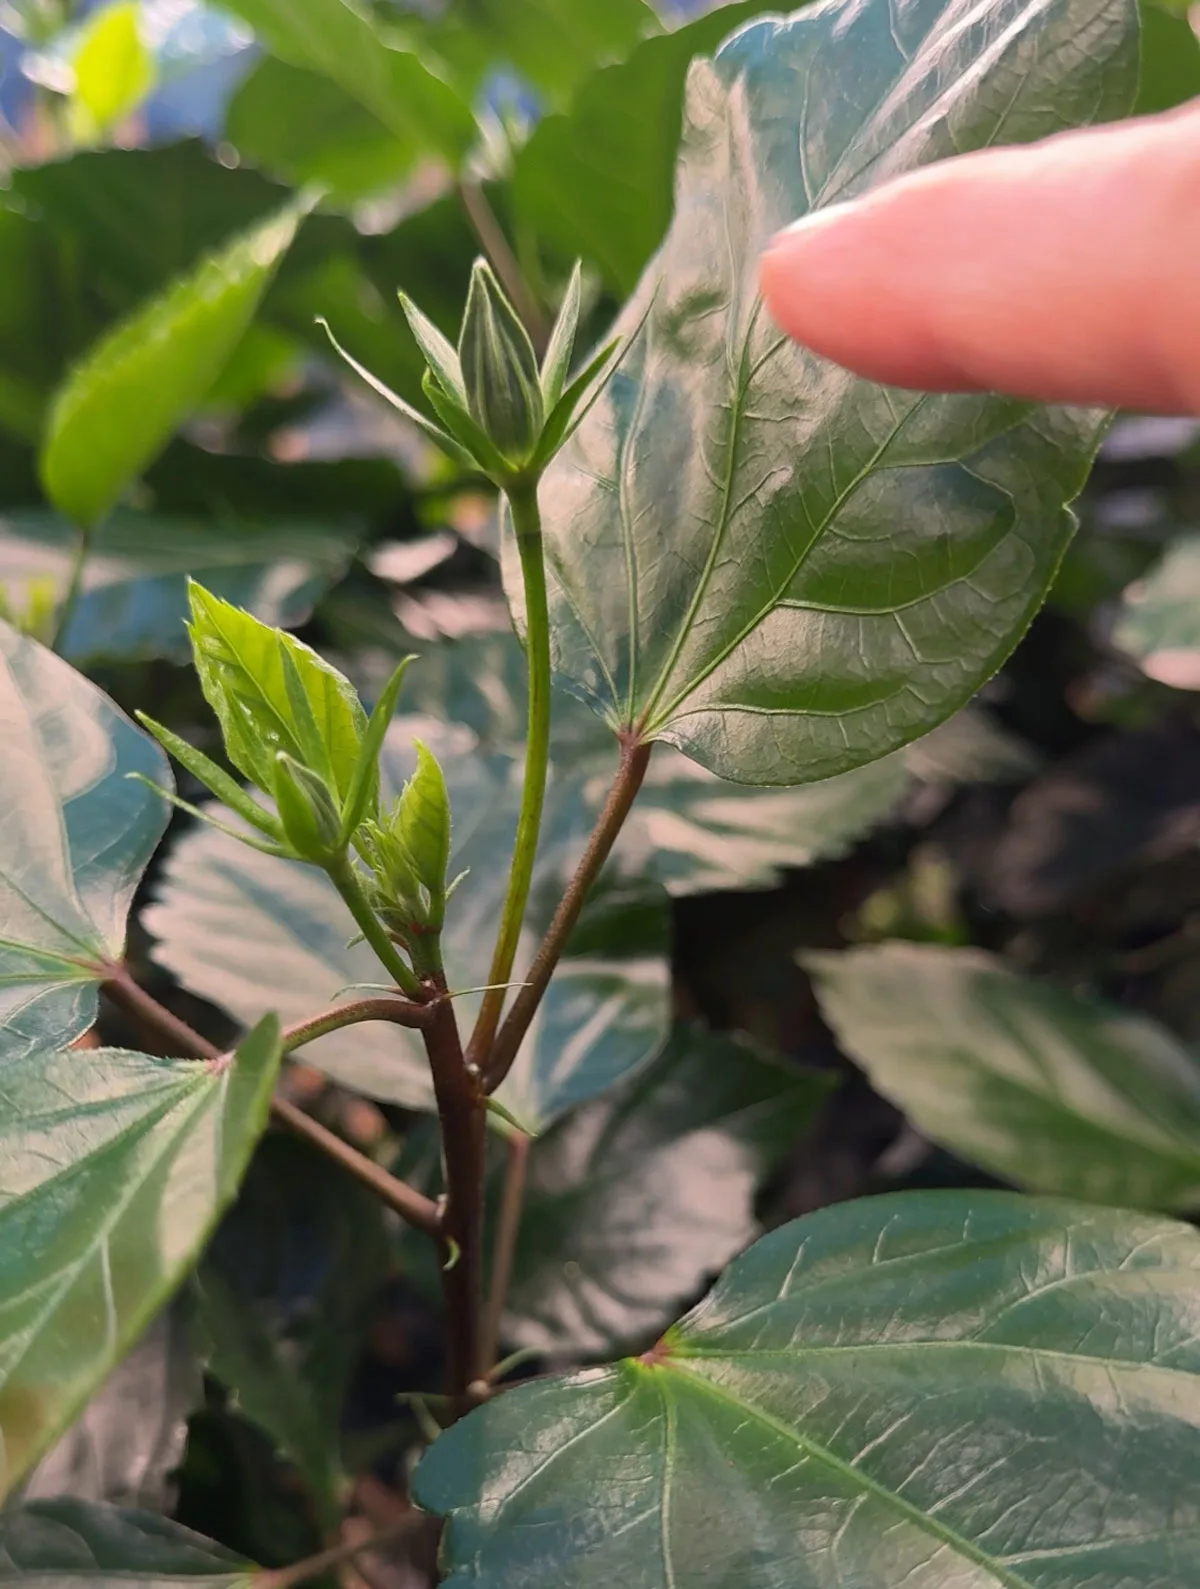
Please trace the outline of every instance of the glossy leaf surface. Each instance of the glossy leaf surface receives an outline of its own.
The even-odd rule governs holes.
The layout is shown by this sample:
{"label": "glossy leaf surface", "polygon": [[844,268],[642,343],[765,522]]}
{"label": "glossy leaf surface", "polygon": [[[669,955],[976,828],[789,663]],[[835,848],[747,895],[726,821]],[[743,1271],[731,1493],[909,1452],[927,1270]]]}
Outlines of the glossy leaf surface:
{"label": "glossy leaf surface", "polygon": [[716,772],[751,782],[791,784],[824,778],[883,755],[947,718],[1008,655],[1044,596],[1073,528],[1065,505],[1081,488],[1100,433],[1096,414],[1037,410],[997,397],[933,397],[872,386],[794,347],[770,323],[757,292],[759,254],[778,227],[914,167],[996,141],[1021,141],[1128,109],[1136,83],[1136,14],[1131,0],[1005,0],[982,9],[966,0],[896,6],[885,0],[842,0],[743,28],[710,62],[692,66],[671,231],[616,327],[634,339],[603,397],[546,476],[543,489],[557,672],[613,725],[669,741]]}
{"label": "glossy leaf surface", "polygon": [[236,767],[266,793],[275,787],[277,753],[282,752],[324,778],[328,786],[344,797],[350,787],[355,761],[368,719],[349,681],[307,645],[192,584],[189,589],[194,660],[205,696],[220,721],[227,754]]}
{"label": "glossy leaf surface", "polygon": [[347,0],[233,0],[229,8],[247,21],[268,50],[286,64],[327,77],[367,109],[416,155],[430,149],[454,158],[462,154],[471,142],[475,124],[468,108],[449,85],[426,66],[401,35],[390,36],[366,8]]}
{"label": "glossy leaf surface", "polygon": [[[228,522],[117,512],[98,528],[85,570],[82,592],[61,639],[61,653],[71,659],[167,657],[181,661],[190,655],[184,623],[188,615],[186,584],[189,575],[219,596],[247,609],[263,622],[291,627],[306,618],[316,597],[346,570],[355,538],[310,521]],[[0,520],[0,586],[19,612],[43,584],[61,596],[66,589],[77,534],[56,515],[25,512]]]}
{"label": "glossy leaf surface", "polygon": [[169,787],[171,775],[161,752],[94,686],[52,653],[0,622],[0,804],[5,814],[0,829],[0,1064],[34,1049],[62,1045],[79,1036],[93,1021],[103,961],[120,958],[124,944],[126,915],[138,882],[165,829],[167,812],[160,798],[126,775],[135,771]]}
{"label": "glossy leaf surface", "polygon": [[983,952],[894,943],[840,954],[809,955],[804,962],[814,975],[823,1014],[844,1050],[866,1070],[875,1088],[903,1108],[920,1132],[998,1175],[1029,1188],[1130,1206],[1190,1210],[1200,1207],[1200,1062],[1165,1028],[1143,1016],[1071,995],[1020,976]]}
{"label": "glossy leaf surface", "polygon": [[534,1144],[504,1334],[514,1345],[590,1356],[651,1338],[755,1233],[755,1195],[779,1156],[796,1141],[829,1090],[828,1079],[789,1068],[747,1043],[697,1028],[678,1028],[652,1066],[613,1096],[581,1108]]}
{"label": "glossy leaf surface", "polygon": [[648,1589],[895,1589],[904,1582],[922,1589],[1183,1589],[1200,1571],[1196,1462],[1200,1459],[1200,1356],[1196,1327],[1200,1240],[1190,1227],[1084,1206],[985,1193],[909,1194],[838,1205],[775,1231],[734,1262],[709,1297],[647,1358],[513,1390],[442,1435],[418,1469],[416,1493],[424,1507],[452,1514],[443,1544],[447,1586],[589,1589],[621,1582]]}
{"label": "glossy leaf surface", "polygon": [[[274,1008],[285,1022],[304,1018],[352,983],[379,983],[381,968],[365,944],[346,945],[354,926],[332,887],[320,873],[256,854],[216,831],[195,830],[177,844],[167,862],[158,899],[143,918],[158,943],[154,955],[188,986],[247,1022]],[[661,892],[616,877],[586,912],[500,1099],[534,1130],[648,1062],[665,1038],[669,1019],[666,901]],[[504,894],[520,799],[519,766],[510,756],[479,756],[471,735],[426,721],[400,718],[394,723],[380,762],[384,792],[395,794],[415,769],[414,735],[426,741],[444,767],[453,818],[450,875],[470,869],[449,905],[443,950],[452,991],[486,984],[494,927]],[[426,1109],[432,1103],[428,1067],[420,1035],[403,1028],[367,1026],[322,1038],[304,1050],[305,1058],[348,1086],[379,1099]],[[590,831],[591,817],[577,781],[565,776],[551,785],[530,915],[517,966],[528,960]],[[475,994],[455,999],[460,1021],[469,1028],[479,1001]]]}
{"label": "glossy leaf surface", "polygon": [[0,1585],[45,1589],[117,1589],[126,1584],[144,1584],[149,1589],[171,1589],[175,1585],[194,1584],[200,1589],[234,1589],[251,1583],[258,1570],[214,1542],[149,1511],[124,1510],[66,1498],[33,1502],[0,1513]]}
{"label": "glossy leaf surface", "polygon": [[241,339],[279,262],[292,241],[302,210],[296,203],[226,245],[104,337],[70,373],[50,412],[40,463],[43,484],[53,505],[79,525],[93,526],[160,451],[179,424],[202,401]]}
{"label": "glossy leaf surface", "polygon": [[581,257],[602,271],[607,282],[623,295],[632,291],[647,260],[662,240],[671,218],[673,178],[687,68],[693,56],[709,54],[737,26],[771,7],[762,0],[743,0],[718,9],[669,33],[644,39],[623,61],[597,69],[582,82],[567,111],[542,118],[514,161],[512,187],[517,212],[545,245],[554,245],[565,258]]}
{"label": "glossy leaf surface", "polygon": [[1158,564],[1125,591],[1113,633],[1114,644],[1136,659],[1148,677],[1175,688],[1200,690],[1200,534],[1192,533],[1175,541]]}
{"label": "glossy leaf surface", "polygon": [[230,1203],[266,1119],[280,1056],[279,1024],[269,1017],[247,1036],[227,1065],[163,1059],[117,1050],[37,1051],[5,1065],[4,1114],[0,1121],[0,1465],[0,1493],[10,1488],[70,1422],[193,1265],[220,1212]]}

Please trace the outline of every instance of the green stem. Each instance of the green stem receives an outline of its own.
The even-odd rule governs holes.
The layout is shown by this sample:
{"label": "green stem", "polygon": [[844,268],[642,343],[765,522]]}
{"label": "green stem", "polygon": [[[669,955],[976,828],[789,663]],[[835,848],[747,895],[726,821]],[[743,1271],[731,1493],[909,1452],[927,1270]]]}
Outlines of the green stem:
{"label": "green stem", "polygon": [[58,652],[81,595],[83,578],[92,543],[92,527],[81,527],[72,563],[68,586],[57,616],[51,649]]}
{"label": "green stem", "polygon": [[424,1000],[424,991],[419,980],[403,962],[368,900],[353,866],[348,859],[344,859],[330,870],[329,875],[363,935],[397,985],[409,998]]}
{"label": "green stem", "polygon": [[489,975],[490,992],[485,994],[468,1048],[468,1059],[483,1069],[502,1014],[506,985],[511,979],[531,883],[538,844],[549,761],[550,709],[550,645],[548,605],[540,518],[535,485],[509,495],[524,583],[526,615],[526,643],[529,681],[527,746],[522,801],[507,895]]}

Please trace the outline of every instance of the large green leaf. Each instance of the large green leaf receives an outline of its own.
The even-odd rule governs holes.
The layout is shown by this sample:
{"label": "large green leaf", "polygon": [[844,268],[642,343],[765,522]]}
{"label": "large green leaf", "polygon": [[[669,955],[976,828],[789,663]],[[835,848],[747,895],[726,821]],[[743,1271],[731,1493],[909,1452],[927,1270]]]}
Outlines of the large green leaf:
{"label": "large green leaf", "polygon": [[591,1355],[650,1337],[756,1234],[754,1207],[757,1191],[781,1154],[796,1141],[829,1091],[829,1079],[788,1069],[744,1041],[686,1026],[677,1030],[653,1065],[610,1099],[598,1100],[573,1113],[533,1147],[513,1277],[503,1329],[515,1346]]}
{"label": "large green leaf", "polygon": [[103,338],[69,375],[51,410],[41,456],[42,479],[51,502],[78,524],[92,526],[112,507],[125,489],[156,456],[179,424],[203,400],[243,335],[278,264],[291,242],[304,207],[294,202],[273,217],[236,238]]}
{"label": "large green leaf", "polygon": [[[233,169],[219,163],[200,140],[191,140],[149,148],[81,150],[66,158],[19,168],[12,172],[12,202],[34,219],[39,233],[56,245],[55,266],[37,286],[53,308],[73,321],[90,305],[85,330],[94,335],[93,318],[122,317],[192,268],[199,257],[219,249],[232,235],[265,220],[285,202],[288,192],[249,168]],[[60,326],[53,347],[75,347],[76,326]],[[83,251],[88,267],[77,281],[70,264]]]}
{"label": "large green leaf", "polygon": [[323,75],[268,57],[247,77],[232,100],[226,118],[225,134],[245,160],[296,183],[319,182],[338,200],[351,203],[399,182],[411,167],[415,150],[411,140],[402,140],[357,99]]}
{"label": "large green leaf", "polygon": [[221,1063],[169,1060],[116,1050],[38,1050],[5,1063],[0,1141],[0,1494],[10,1488],[68,1424],[193,1265],[219,1214],[232,1200],[252,1149],[265,1125],[280,1056],[279,1024],[269,1016]]}
{"label": "large green leaf", "polygon": [[922,1133],[999,1175],[1026,1187],[1123,1205],[1185,1210],[1200,1208],[1200,1063],[1165,1028],[1140,1015],[1073,996],[1010,972],[1002,963],[976,950],[894,943],[840,954],[812,954],[804,962],[813,973],[823,1013],[846,1052],[865,1068],[875,1088],[901,1106]]}
{"label": "large green leaf", "polygon": [[1137,80],[1134,0],[925,0],[898,9],[887,0],[840,0],[788,18],[751,24],[691,74],[672,229],[617,326],[633,339],[619,371],[546,477],[543,493],[557,672],[616,728],[669,741],[716,772],[754,783],[802,783],[845,771],[919,736],[954,711],[1007,656],[1045,594],[1074,523],[1064,506],[1080,489],[1102,428],[1096,413],[1039,410],[994,396],[938,397],[875,387],[795,347],[769,323],[757,290],[759,254],[777,227],[912,167],[999,140],[1023,140],[1127,109]]}
{"label": "large green leaf", "polygon": [[[157,902],[145,912],[145,924],[158,942],[155,957],[191,987],[247,1023],[272,1008],[286,1021],[301,1020],[352,983],[379,983],[382,970],[365,944],[347,944],[354,927],[332,886],[319,872],[253,853],[218,831],[200,829],[188,834],[169,856]],[[500,1097],[532,1130],[609,1087],[653,1057],[666,1035],[669,1018],[666,903],[659,890],[615,875],[585,913]],[[454,820],[451,874],[470,869],[449,905],[443,947],[452,990],[480,988],[487,981],[493,937],[506,886],[520,799],[520,766],[512,757],[478,755],[471,735],[422,720],[396,720],[381,757],[381,783],[395,794],[414,769],[413,734],[425,740],[444,767]],[[427,1062],[420,1035],[398,1027],[367,1026],[321,1038],[304,1055],[338,1081],[370,1096],[423,1109],[433,1103]],[[551,783],[529,918],[518,965],[525,965],[547,924],[590,831],[591,816],[578,779],[565,775]],[[454,1000],[460,1019],[469,1028],[479,999],[471,994]]]}
{"label": "large green leaf", "polygon": [[234,1589],[251,1584],[258,1570],[221,1546],[151,1512],[116,1509],[67,1498],[33,1502],[0,1513],[0,1584],[41,1589],[118,1589],[131,1584],[147,1585],[147,1589],[172,1589],[179,1585],[195,1584],[198,1589]]}
{"label": "large green leaf", "polygon": [[512,190],[517,214],[544,245],[556,247],[566,258],[581,257],[600,269],[611,286],[623,294],[632,291],[648,258],[661,241],[671,219],[673,179],[687,68],[694,55],[710,53],[733,28],[772,7],[764,0],[738,0],[670,33],[647,38],[623,61],[597,70],[583,81],[567,112],[543,117],[513,163]]}
{"label": "large green leaf", "polygon": [[1200,1576],[1200,1354],[1194,1320],[1200,1241],[1190,1228],[1122,1213],[1000,1194],[907,1194],[832,1207],[774,1232],[734,1263],[711,1295],[646,1358],[511,1391],[442,1435],[417,1471],[419,1502],[451,1517],[442,1549],[451,1588],[582,1589],[624,1583],[650,1589],[1042,1589],[1182,1589]]}
{"label": "large green leaf", "polygon": [[1112,635],[1115,644],[1135,658],[1148,676],[1164,684],[1183,689],[1200,689],[1200,532],[1179,536],[1156,566],[1125,590]]}
{"label": "large green leaf", "polygon": [[467,150],[476,129],[470,111],[452,88],[409,46],[402,35],[389,33],[366,8],[349,0],[230,0],[229,9],[247,20],[264,46],[284,63],[329,78],[376,117],[408,149],[413,160],[425,151],[457,158]]}
{"label": "large green leaf", "polygon": [[[309,615],[315,598],[346,571],[357,539],[353,532],[340,533],[310,520],[255,522],[172,518],[117,511],[95,533],[79,599],[59,643],[60,653],[77,662],[101,658],[191,657],[184,623],[188,615],[187,580],[189,574],[220,597],[250,611],[264,623],[294,627]],[[0,519],[0,587],[19,610],[41,586],[61,595],[68,583],[77,535],[67,522],[53,514],[30,512]]]}
{"label": "large green leaf", "polygon": [[99,690],[52,653],[0,622],[0,805],[5,813],[0,829],[0,1062],[38,1048],[71,1042],[93,1022],[104,963],[121,957],[126,917],[137,883],[164,831],[167,814],[161,799],[126,775],[137,772],[169,786],[170,774],[164,755]]}
{"label": "large green leaf", "polygon": [[577,82],[599,64],[621,58],[644,34],[657,32],[661,26],[650,0],[452,0],[428,32],[429,41],[468,89],[477,88],[498,65],[514,69],[557,105],[569,97]]}

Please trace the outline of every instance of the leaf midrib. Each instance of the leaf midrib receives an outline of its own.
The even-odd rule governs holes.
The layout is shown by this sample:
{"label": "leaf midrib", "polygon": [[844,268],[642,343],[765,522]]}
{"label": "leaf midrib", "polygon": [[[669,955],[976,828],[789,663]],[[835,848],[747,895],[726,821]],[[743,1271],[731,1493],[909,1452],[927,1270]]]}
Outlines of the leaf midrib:
{"label": "leaf midrib", "polygon": [[[1192,1371],[1152,1362],[1106,1357],[1054,1348],[973,1338],[858,1343],[838,1346],[793,1346],[769,1348],[694,1348],[687,1343],[674,1343],[666,1365],[685,1364],[690,1360],[759,1362],[779,1358],[790,1364],[809,1358],[858,1356],[866,1354],[905,1355],[926,1351],[1027,1357],[1036,1361],[1062,1362],[1103,1368],[1109,1374],[1125,1370],[1182,1380],[1187,1389],[1194,1394],[1200,1389],[1200,1375]],[[1035,1293],[1019,1302],[1035,1300]]]}
{"label": "leaf midrib", "polygon": [[[702,1375],[689,1375],[689,1389],[697,1389],[769,1429],[801,1451],[887,1506],[917,1528],[960,1555],[964,1559],[992,1574],[1001,1589],[1038,1589],[1034,1582],[1017,1574],[962,1535],[950,1528],[817,1442],[755,1405],[730,1394]],[[670,1362],[656,1372],[669,1385],[673,1366]],[[660,1386],[665,1402],[667,1391]]]}

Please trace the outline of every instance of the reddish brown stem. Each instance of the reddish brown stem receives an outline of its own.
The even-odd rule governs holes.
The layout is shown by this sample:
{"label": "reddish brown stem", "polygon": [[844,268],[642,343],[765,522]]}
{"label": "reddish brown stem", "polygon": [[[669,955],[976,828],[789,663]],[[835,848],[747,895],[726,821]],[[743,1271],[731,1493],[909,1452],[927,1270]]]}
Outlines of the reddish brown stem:
{"label": "reddish brown stem", "polygon": [[164,1039],[170,1051],[179,1056],[214,1060],[220,1057],[222,1051],[185,1022],[163,1006],[139,985],[124,965],[112,964],[105,968],[107,975],[102,988],[114,1004],[121,1008],[138,1023]]}
{"label": "reddish brown stem", "polygon": [[495,1248],[492,1259],[488,1296],[483,1325],[482,1359],[489,1375],[497,1360],[501,1320],[512,1273],[523,1204],[531,1137],[516,1130],[508,1139],[508,1159],[498,1218]]}
{"label": "reddish brown stem", "polygon": [[[446,1183],[445,1203],[441,1213],[442,1285],[447,1318],[448,1393],[457,1412],[465,1411],[470,1403],[470,1388],[483,1374],[481,1347],[482,1251],[486,1133],[486,1107],[478,1073],[466,1065],[453,1005],[444,998],[433,1004],[433,1015],[423,1034],[431,1068],[441,1129]],[[444,984],[435,990],[444,994]]]}
{"label": "reddish brown stem", "polygon": [[[333,1160],[413,1226],[436,1238],[440,1237],[440,1214],[434,1202],[381,1168],[374,1161],[284,1099],[275,1096],[271,1106],[272,1118]],[[123,965],[109,966],[104,988],[109,997],[142,1025],[164,1038],[170,1049],[185,1056],[213,1060],[221,1057],[220,1050],[141,988]],[[406,1008],[400,1000],[361,1001],[366,1005]],[[360,1014],[359,1018],[401,1019],[391,1012],[385,1016]],[[344,1005],[337,1013],[345,1015],[356,1007]],[[314,1018],[316,1022],[327,1022],[327,1016]],[[314,1023],[303,1023],[294,1032]],[[321,1031],[332,1029],[324,1023]]]}
{"label": "reddish brown stem", "polygon": [[289,1101],[276,1095],[271,1102],[271,1118],[307,1142],[339,1165],[413,1227],[440,1240],[441,1225],[438,1207],[433,1201],[391,1174]]}
{"label": "reddish brown stem", "polygon": [[486,1092],[493,1093],[507,1076],[591,889],[613,847],[642,784],[652,751],[652,743],[624,742],[617,774],[582,858],[560,904],[524,982],[495,1039],[490,1055],[482,1067]]}
{"label": "reddish brown stem", "polygon": [[351,1025],[372,1021],[389,1022],[418,1030],[428,1024],[432,1011],[429,1005],[411,1003],[397,997],[379,997],[336,1006],[285,1029],[282,1034],[283,1050],[286,1054],[323,1036]]}

